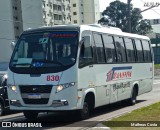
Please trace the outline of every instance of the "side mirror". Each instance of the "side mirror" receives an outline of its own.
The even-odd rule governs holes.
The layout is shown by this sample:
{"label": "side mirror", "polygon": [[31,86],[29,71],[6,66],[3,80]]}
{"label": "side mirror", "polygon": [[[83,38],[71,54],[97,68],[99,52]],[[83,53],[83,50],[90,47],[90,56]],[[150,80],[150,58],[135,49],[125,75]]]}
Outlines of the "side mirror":
{"label": "side mirror", "polygon": [[11,44],[11,48],[13,51],[16,44],[15,41],[12,41]]}

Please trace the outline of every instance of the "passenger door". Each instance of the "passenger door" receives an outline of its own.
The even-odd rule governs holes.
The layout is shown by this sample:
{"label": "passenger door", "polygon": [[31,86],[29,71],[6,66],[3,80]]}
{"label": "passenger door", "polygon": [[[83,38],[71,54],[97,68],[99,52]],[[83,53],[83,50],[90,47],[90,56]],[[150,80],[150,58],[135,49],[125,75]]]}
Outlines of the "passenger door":
{"label": "passenger door", "polygon": [[79,87],[77,88],[94,88],[95,86],[95,78],[94,69],[93,60],[94,62],[93,56],[92,43],[91,45],[92,41],[92,36],[90,32],[88,31],[86,31],[82,33],[82,39],[80,47],[79,56],[79,64],[78,79],[78,83]]}
{"label": "passenger door", "polygon": [[118,101],[118,94],[117,85],[115,84],[111,84],[110,87],[111,90],[110,103],[113,103]]}

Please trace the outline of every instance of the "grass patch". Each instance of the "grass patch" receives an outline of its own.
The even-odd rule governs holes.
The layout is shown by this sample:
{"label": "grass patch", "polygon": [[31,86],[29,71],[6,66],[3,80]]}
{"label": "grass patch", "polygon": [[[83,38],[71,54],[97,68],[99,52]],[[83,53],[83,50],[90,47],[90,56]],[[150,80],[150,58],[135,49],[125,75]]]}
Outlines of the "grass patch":
{"label": "grass patch", "polygon": [[[111,127],[111,130],[126,130],[124,129],[131,130],[152,130],[150,129],[155,130],[160,130],[160,127],[131,127],[131,123],[133,122],[134,124],[134,122],[139,123],[147,123],[147,121],[153,121],[154,124],[154,121],[160,121],[160,102],[159,102],[157,103],[156,103],[147,107],[144,107],[140,109],[132,111],[132,112],[120,117],[112,119],[112,120],[104,122],[103,124],[107,126],[114,126],[119,125],[116,127]],[[125,126],[129,126],[130,127],[125,127]],[[160,123],[158,124],[159,126],[160,124]],[[145,122],[140,122],[143,121]]]}
{"label": "grass patch", "polygon": [[160,64],[154,64],[154,69],[160,69]]}

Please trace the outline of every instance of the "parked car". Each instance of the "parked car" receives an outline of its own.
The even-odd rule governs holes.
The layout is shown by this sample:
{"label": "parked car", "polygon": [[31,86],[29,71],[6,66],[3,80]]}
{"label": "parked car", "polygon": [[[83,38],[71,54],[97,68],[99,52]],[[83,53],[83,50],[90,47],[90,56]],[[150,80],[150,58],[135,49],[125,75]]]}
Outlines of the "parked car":
{"label": "parked car", "polygon": [[7,74],[0,74],[0,116],[4,114],[5,110],[7,110],[9,108],[9,104],[7,92]]}
{"label": "parked car", "polygon": [[7,73],[8,63],[0,63],[0,116],[4,114],[5,111],[9,109],[9,104],[7,92]]}

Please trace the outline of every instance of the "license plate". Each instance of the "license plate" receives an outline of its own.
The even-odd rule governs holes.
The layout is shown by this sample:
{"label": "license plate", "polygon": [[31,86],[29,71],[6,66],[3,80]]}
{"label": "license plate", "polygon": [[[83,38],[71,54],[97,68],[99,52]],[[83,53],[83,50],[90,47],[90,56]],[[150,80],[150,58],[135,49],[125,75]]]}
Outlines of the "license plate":
{"label": "license plate", "polygon": [[39,94],[29,94],[28,97],[28,99],[41,99],[41,95]]}

